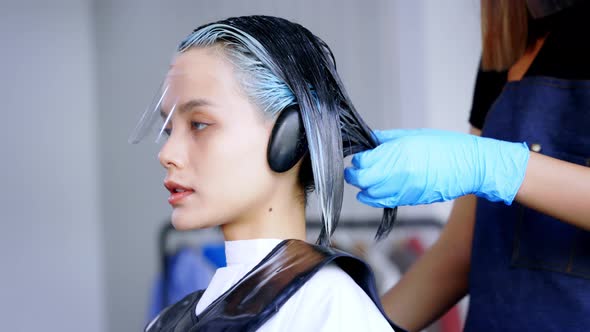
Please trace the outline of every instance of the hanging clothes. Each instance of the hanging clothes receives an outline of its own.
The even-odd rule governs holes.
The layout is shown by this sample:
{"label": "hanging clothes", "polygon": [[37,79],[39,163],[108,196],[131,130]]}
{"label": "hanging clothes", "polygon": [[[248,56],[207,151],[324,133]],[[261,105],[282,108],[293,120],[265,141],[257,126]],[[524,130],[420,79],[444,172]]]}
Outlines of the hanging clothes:
{"label": "hanging clothes", "polygon": [[[150,321],[162,310],[169,305],[178,301],[187,295],[197,290],[206,288],[214,274],[215,270],[214,266],[205,258],[200,250],[186,246],[181,248],[173,254],[166,257],[166,270],[162,271],[154,284],[149,308],[148,321]],[[166,278],[163,277],[166,273]]]}

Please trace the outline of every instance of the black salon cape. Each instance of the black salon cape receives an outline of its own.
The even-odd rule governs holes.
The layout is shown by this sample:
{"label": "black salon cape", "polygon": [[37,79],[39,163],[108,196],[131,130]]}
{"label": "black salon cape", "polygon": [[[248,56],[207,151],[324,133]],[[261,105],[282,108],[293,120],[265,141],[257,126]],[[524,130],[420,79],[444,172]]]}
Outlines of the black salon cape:
{"label": "black salon cape", "polygon": [[368,295],[395,331],[404,331],[389,320],[385,314],[376,291],[374,278],[370,267],[361,260],[344,252],[330,248],[314,245],[298,240],[285,240],[278,245],[257,265],[238,282],[197,316],[195,310],[196,306],[204,291],[198,291],[190,294],[180,301],[162,311],[146,328],[145,332],[179,332],[198,331],[202,332],[215,331],[255,331],[277,312],[287,300],[319,270],[330,263],[334,263],[349,275]]}

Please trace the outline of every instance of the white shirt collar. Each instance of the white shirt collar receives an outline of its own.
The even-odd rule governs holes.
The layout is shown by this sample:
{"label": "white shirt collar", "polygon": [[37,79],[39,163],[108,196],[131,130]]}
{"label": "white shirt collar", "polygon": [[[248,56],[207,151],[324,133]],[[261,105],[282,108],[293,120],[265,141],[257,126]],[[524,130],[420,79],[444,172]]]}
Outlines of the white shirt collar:
{"label": "white shirt collar", "polygon": [[280,239],[255,239],[251,240],[245,240],[225,241],[225,250],[227,265],[229,267],[233,265],[249,265],[256,264],[269,254],[282,240]]}

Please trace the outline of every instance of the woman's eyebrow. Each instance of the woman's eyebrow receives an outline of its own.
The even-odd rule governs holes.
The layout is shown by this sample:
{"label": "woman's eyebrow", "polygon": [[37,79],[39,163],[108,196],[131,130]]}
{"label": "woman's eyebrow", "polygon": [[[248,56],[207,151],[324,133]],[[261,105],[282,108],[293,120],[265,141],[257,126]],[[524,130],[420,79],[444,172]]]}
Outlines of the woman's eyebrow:
{"label": "woman's eyebrow", "polygon": [[201,98],[197,99],[193,99],[186,102],[182,104],[178,107],[180,112],[183,113],[193,111],[197,108],[205,106],[214,106],[214,104],[208,100],[206,99]]}
{"label": "woman's eyebrow", "polygon": [[[206,99],[201,98],[197,99],[193,99],[186,102],[174,108],[178,108],[181,113],[191,112],[196,110],[198,108],[206,106],[214,106],[214,103],[213,103]],[[163,109],[160,109],[160,114],[163,119],[167,119],[169,113],[164,111]]]}

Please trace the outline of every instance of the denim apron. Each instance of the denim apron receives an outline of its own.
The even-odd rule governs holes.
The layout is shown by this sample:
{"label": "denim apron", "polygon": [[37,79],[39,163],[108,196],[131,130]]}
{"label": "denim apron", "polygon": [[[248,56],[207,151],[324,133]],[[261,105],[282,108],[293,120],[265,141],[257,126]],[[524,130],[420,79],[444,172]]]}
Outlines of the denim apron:
{"label": "denim apron", "polygon": [[[478,198],[469,279],[470,304],[465,329],[470,332],[491,331],[590,331],[590,233],[525,207],[515,202],[510,206]],[[520,81],[507,83],[503,91],[487,115],[482,136],[515,142],[526,142],[531,150],[545,155],[581,165],[590,166],[590,81],[572,81],[542,77],[525,77]]]}

